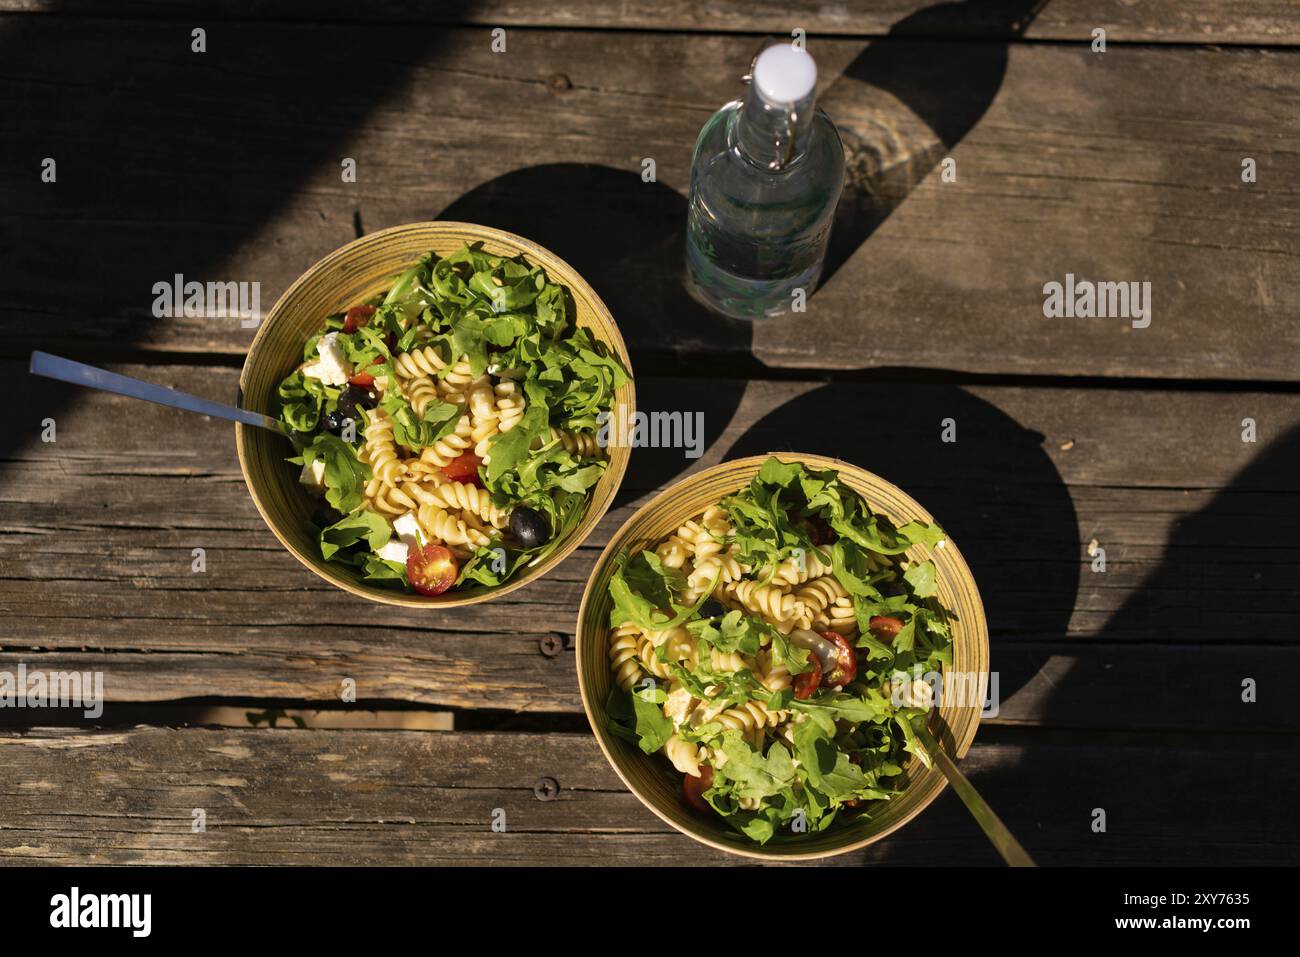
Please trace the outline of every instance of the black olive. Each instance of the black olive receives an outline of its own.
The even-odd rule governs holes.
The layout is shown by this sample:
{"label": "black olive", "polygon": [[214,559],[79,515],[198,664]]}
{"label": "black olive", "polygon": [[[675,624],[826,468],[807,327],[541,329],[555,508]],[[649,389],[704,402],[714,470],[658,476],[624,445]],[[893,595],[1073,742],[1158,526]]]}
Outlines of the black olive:
{"label": "black olive", "polygon": [[341,395],[337,404],[337,410],[345,416],[359,419],[357,413],[359,409],[369,409],[377,407],[379,399],[378,394],[373,388],[365,388],[351,384]]}
{"label": "black olive", "polygon": [[518,506],[512,510],[510,517],[510,528],[512,533],[523,548],[535,548],[547,542],[550,536],[550,530],[546,518],[536,510],[525,506]]}
{"label": "black olive", "polygon": [[322,500],[311,515],[311,522],[322,529],[333,525],[342,520],[344,516],[342,513],[330,506]]}
{"label": "black olive", "polygon": [[351,422],[355,424],[356,420],[351,416],[347,415],[337,409],[327,414],[324,419],[324,426],[327,431],[335,435],[341,435],[348,422]]}
{"label": "black olive", "polygon": [[702,618],[713,618],[725,615],[728,611],[721,602],[714,598],[709,598],[700,606],[699,613]]}

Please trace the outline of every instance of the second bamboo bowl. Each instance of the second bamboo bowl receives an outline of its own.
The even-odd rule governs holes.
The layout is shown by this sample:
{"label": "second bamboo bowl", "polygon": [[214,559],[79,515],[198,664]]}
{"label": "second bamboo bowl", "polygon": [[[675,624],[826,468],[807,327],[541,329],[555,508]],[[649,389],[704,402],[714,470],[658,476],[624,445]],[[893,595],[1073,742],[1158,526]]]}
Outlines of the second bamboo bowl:
{"label": "second bamboo bowl", "polygon": [[[264,320],[250,348],[241,374],[239,405],[269,415],[277,384],[301,362],[303,345],[328,316],[387,290],[394,278],[431,250],[444,257],[467,243],[481,242],[488,253],[507,256],[523,255],[528,262],[543,267],[550,279],[563,285],[571,295],[577,325],[587,327],[618,356],[630,374],[631,366],[625,345],[606,305],[573,268],[549,251],[517,235],[489,227],[455,222],[426,222],[398,226],[373,233],[341,247],[310,268],[277,301]],[[323,560],[309,522],[311,504],[285,459],[292,452],[286,440],[263,429],[235,424],[237,451],[244,478],[256,507],[276,537],[296,559],[326,581],[353,594],[382,603],[412,607],[448,607],[475,604],[508,593],[542,576],[565,559],[594,529],[612,501],[628,464],[629,449],[623,446],[609,448],[610,465],[594,489],[585,516],[570,536],[542,561],[500,586],[456,589],[435,597],[404,593],[363,582],[355,569]],[[631,414],[635,407],[634,386],[630,381],[616,393],[615,400]]]}
{"label": "second bamboo bowl", "polygon": [[[625,784],[649,810],[674,828],[704,844],[726,852],[769,861],[789,861],[822,858],[863,848],[885,837],[918,816],[943,790],[947,782],[938,767],[927,769],[913,756],[903,768],[908,782],[902,794],[886,803],[878,813],[820,833],[779,836],[761,846],[734,832],[719,819],[693,814],[681,801],[681,777],[661,754],[646,755],[635,745],[608,732],[606,703],[613,680],[608,659],[609,617],[612,605],[607,589],[617,556],[624,550],[650,548],[709,505],[747,486],[769,456],[763,455],[726,462],[700,472],[667,489],[638,510],[614,536],[599,559],[585,590],[579,613],[576,648],[582,704],[602,751]],[[914,547],[906,552],[908,559],[935,560],[939,602],[947,612],[952,634],[952,665],[944,670],[945,682],[951,673],[980,675],[977,692],[981,701],[986,689],[989,662],[988,635],[982,604],[973,576],[956,546],[948,539],[942,548]],[[832,468],[877,513],[900,525],[913,520],[933,522],[932,516],[905,492],[875,474],[840,460],[811,454],[773,453],[783,461],[797,461],[816,469]],[[982,708],[945,702],[931,715],[930,728],[951,756],[963,757],[975,736]]]}

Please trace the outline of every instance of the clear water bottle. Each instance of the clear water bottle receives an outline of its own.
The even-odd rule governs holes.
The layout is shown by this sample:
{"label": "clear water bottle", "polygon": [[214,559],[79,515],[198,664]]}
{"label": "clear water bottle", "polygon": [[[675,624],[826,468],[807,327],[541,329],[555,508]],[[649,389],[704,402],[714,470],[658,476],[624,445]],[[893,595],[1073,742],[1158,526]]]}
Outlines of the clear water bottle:
{"label": "clear water bottle", "polygon": [[820,276],[835,208],[845,180],[843,145],[831,120],[815,106],[816,67],[811,55],[790,43],[767,47],[754,61],[745,100],[727,103],[705,124],[698,138],[692,162],[687,235],[687,285],[693,297],[712,310],[736,318],[754,320],[784,315],[811,294]]}

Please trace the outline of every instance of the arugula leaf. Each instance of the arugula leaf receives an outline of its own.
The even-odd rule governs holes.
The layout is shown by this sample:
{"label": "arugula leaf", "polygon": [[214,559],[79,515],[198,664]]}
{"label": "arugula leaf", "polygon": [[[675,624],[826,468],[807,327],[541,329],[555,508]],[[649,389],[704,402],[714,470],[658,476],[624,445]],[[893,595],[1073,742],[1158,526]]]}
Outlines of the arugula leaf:
{"label": "arugula leaf", "polygon": [[935,546],[947,536],[944,530],[936,524],[928,524],[917,521],[912,521],[900,527],[897,531],[899,537],[907,539],[912,545],[923,544],[931,547]]}
{"label": "arugula leaf", "polygon": [[855,542],[846,538],[840,538],[830,548],[832,569],[836,578],[851,595],[879,599],[882,595],[874,582],[888,576],[888,573],[871,573],[866,556]]}
{"label": "arugula leaf", "polygon": [[311,432],[316,428],[330,398],[337,400],[338,390],[325,386],[320,380],[304,376],[301,371],[294,371],[278,385],[275,415],[295,430],[301,432]]}
{"label": "arugula leaf", "polygon": [[392,585],[396,587],[407,587],[409,582],[406,565],[383,559],[372,553],[366,553],[361,556],[362,579],[383,585]]}
{"label": "arugula leaf", "polygon": [[912,563],[904,573],[904,578],[912,588],[913,594],[919,598],[931,597],[937,593],[936,570],[933,560],[927,560],[919,563]]}
{"label": "arugula leaf", "polygon": [[770,456],[761,466],[755,481],[760,485],[786,488],[807,473],[802,463],[795,462],[784,463],[774,456]]}
{"label": "arugula leaf", "polygon": [[510,472],[517,470],[528,459],[533,441],[549,440],[549,418],[546,392],[540,386],[526,381],[524,386],[527,403],[526,411],[516,426],[498,438],[491,448],[491,460],[487,468],[487,484],[491,490],[504,489]]}
{"label": "arugula leaf", "polygon": [[[696,616],[700,608],[712,593],[712,587],[706,588],[694,604],[687,606],[680,605],[670,599],[668,606],[674,614],[670,615],[661,609],[652,601],[635,591],[628,582],[625,574],[629,559],[625,553],[617,561],[610,580],[609,589],[613,602],[610,617],[611,625],[615,627],[625,622],[630,621],[647,630],[665,630],[676,627]],[[715,574],[712,586],[716,586],[719,575]]]}
{"label": "arugula leaf", "polygon": [[657,608],[669,608],[674,599],[685,588],[685,577],[680,570],[665,567],[654,552],[643,550],[632,556],[624,566],[623,573],[629,587],[647,599]]}
{"label": "arugula leaf", "polygon": [[859,795],[871,785],[860,768],[853,764],[846,753],[839,749],[824,727],[812,720],[794,725],[792,734],[797,755],[810,785],[833,800],[841,800]]}
{"label": "arugula leaf", "polygon": [[917,756],[927,769],[932,767],[932,758],[916,734],[912,722],[918,720],[925,720],[925,714],[912,709],[903,709],[896,713],[894,721],[902,732],[906,741],[904,750]]}
{"label": "arugula leaf", "polygon": [[909,652],[914,648],[916,619],[912,618],[905,623],[903,627],[892,640],[892,646],[895,652]]}
{"label": "arugula leaf", "polygon": [[787,638],[776,629],[769,626],[769,634],[771,641],[773,663],[786,668],[793,675],[803,674],[811,669],[810,651],[789,642]]}
{"label": "arugula leaf", "polygon": [[740,819],[736,824],[738,830],[760,845],[766,844],[774,836],[777,822],[774,818],[776,812],[772,809],[764,809],[759,813],[752,815],[739,815]]}
{"label": "arugula leaf", "polygon": [[722,735],[720,748],[727,759],[715,768],[715,779],[719,774],[734,783],[734,791],[737,796],[760,799],[775,795],[792,784],[795,778],[795,770],[788,752],[777,742],[771,746],[772,756],[766,758],[747,743],[739,731],[731,730]]}
{"label": "arugula leaf", "polygon": [[371,552],[389,542],[392,535],[392,529],[387,519],[376,513],[363,509],[346,516],[339,522],[320,531],[320,546],[323,557],[327,560],[331,559],[341,550],[365,540]]}
{"label": "arugula leaf", "polygon": [[486,333],[487,323],[479,317],[472,314],[464,314],[452,324],[452,342],[454,354],[458,356],[465,356],[470,365],[471,373],[476,377],[482,375],[488,366]]}
{"label": "arugula leaf", "polygon": [[635,717],[632,694],[615,685],[610,688],[607,698],[605,709],[607,729],[613,734],[630,742],[639,743],[640,738],[635,729]]}
{"label": "arugula leaf", "polygon": [[326,486],[325,497],[329,504],[340,512],[349,512],[361,504],[365,486],[372,474],[369,466],[358,459],[352,446],[332,434],[323,432],[315,436],[298,457],[289,461],[308,466],[318,460],[324,460],[324,482]]}
{"label": "arugula leaf", "polygon": [[607,728],[615,735],[631,742],[637,743],[644,753],[651,754],[660,750],[673,732],[672,722],[662,714],[661,705],[665,697],[663,690],[656,688],[633,692],[615,686],[610,689],[606,704]]}
{"label": "arugula leaf", "polygon": [[422,416],[417,416],[412,407],[396,389],[389,389],[378,405],[394,422],[393,435],[396,442],[414,451],[419,451],[454,431],[461,416],[461,410],[457,405],[434,400],[427,405]]}
{"label": "arugula leaf", "polygon": [[639,690],[631,693],[635,719],[635,729],[641,750],[647,754],[652,754],[660,750],[674,731],[672,722],[663,714],[662,706],[666,694],[658,687]]}
{"label": "arugula leaf", "polygon": [[814,714],[818,712],[855,723],[874,721],[888,714],[888,704],[881,695],[878,700],[842,692],[820,692],[806,700],[792,699],[789,705],[794,709]]}
{"label": "arugula leaf", "polygon": [[757,654],[761,646],[763,635],[777,631],[761,619],[746,614],[740,610],[732,610],[723,615],[718,628],[718,640],[712,644],[723,652],[735,652],[752,656]]}

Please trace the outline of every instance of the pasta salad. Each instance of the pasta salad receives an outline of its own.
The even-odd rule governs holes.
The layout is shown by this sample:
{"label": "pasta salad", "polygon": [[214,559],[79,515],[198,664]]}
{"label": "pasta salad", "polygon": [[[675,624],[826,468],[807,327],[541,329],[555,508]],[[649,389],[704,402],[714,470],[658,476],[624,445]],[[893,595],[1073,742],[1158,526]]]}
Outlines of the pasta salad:
{"label": "pasta salad", "polygon": [[609,464],[598,440],[598,416],[612,407],[615,393],[630,377],[614,352],[572,321],[572,305],[566,289],[522,257],[492,256],[476,242],[442,259],[431,252],[398,277],[388,292],[326,319],[304,346],[303,363],[278,385],[278,415],[299,437],[300,454],[287,460],[301,469],[300,481],[320,498],[313,517],[323,558],[357,567],[365,580],[431,596],[468,583],[497,586],[550,553],[582,519],[591,491]]}
{"label": "pasta salad", "polygon": [[948,619],[937,603],[934,561],[908,561],[902,553],[917,544],[940,545],[944,534],[937,525],[914,522],[896,528],[869,506],[831,470],[815,471],[771,456],[746,488],[709,506],[654,547],[620,556],[610,580],[609,660],[614,679],[607,707],[610,732],[637,743],[646,754],[659,753],[683,776],[682,799],[699,813],[721,816],[728,825],[761,844],[779,833],[810,833],[845,823],[899,794],[907,752],[930,763],[912,725],[929,714],[931,687],[916,676],[952,663]]}

